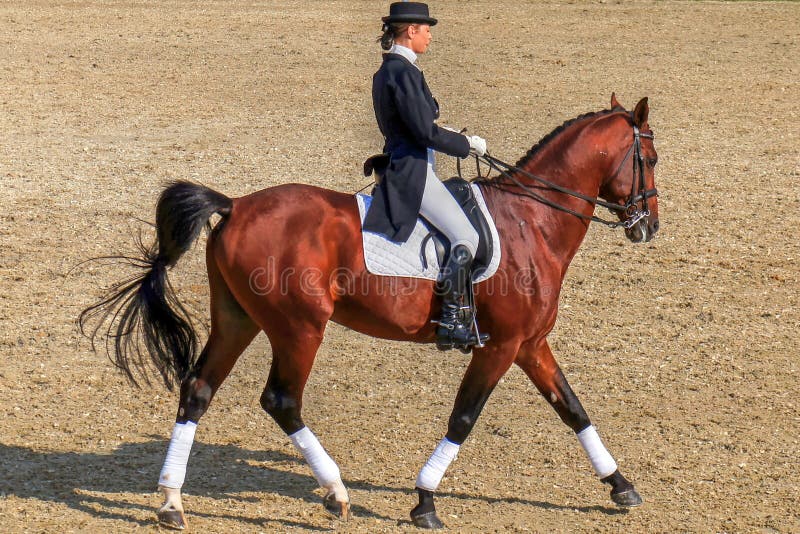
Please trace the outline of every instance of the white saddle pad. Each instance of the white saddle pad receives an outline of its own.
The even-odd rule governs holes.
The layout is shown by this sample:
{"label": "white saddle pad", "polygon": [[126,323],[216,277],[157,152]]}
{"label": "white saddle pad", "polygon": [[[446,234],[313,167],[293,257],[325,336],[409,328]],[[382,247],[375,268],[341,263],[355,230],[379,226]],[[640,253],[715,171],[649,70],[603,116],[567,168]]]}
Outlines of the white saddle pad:
{"label": "white saddle pad", "polygon": [[[433,240],[427,240],[425,251],[427,268],[423,266],[420,251],[422,242],[429,233],[428,228],[418,219],[413,233],[405,243],[400,244],[389,241],[384,235],[362,231],[364,252],[367,270],[373,274],[391,276],[400,276],[436,280],[440,271]],[[486,280],[496,273],[501,257],[499,238],[495,224],[487,208],[479,187],[473,183],[472,186],[477,202],[489,225],[493,242],[493,254],[487,269],[473,281],[477,283]],[[362,225],[372,197],[364,194],[356,195]]]}

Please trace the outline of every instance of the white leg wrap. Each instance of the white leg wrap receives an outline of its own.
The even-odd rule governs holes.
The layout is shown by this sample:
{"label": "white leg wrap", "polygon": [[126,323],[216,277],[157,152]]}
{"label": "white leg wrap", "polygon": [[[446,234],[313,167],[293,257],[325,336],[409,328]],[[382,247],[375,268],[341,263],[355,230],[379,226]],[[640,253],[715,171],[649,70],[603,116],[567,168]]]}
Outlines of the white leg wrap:
{"label": "white leg wrap", "polygon": [[600,478],[606,477],[614,473],[617,469],[617,465],[615,461],[603,444],[594,426],[590,426],[578,433],[577,434],[578,439],[585,450],[595,471]]}
{"label": "white leg wrap", "polygon": [[311,430],[307,426],[289,436],[296,449],[304,456],[320,486],[335,494],[337,502],[349,502],[349,497],[340,475],[340,470],[334,461],[327,453]]}
{"label": "white leg wrap", "polygon": [[180,489],[184,483],[189,455],[194,439],[197,424],[192,422],[188,422],[180,424],[176,423],[173,429],[171,440],[163,466],[159,478],[159,485],[167,488]]}
{"label": "white leg wrap", "polygon": [[460,446],[457,444],[450,442],[447,438],[443,438],[439,443],[430,457],[421,470],[416,481],[416,487],[430,491],[435,491],[444,475],[451,462],[456,459]]}

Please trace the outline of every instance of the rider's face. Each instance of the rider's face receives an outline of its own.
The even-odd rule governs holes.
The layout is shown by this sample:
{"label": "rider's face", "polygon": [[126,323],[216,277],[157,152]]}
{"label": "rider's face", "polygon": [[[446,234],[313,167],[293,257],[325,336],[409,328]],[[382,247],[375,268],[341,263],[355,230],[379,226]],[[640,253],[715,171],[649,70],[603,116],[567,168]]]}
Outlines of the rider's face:
{"label": "rider's face", "polygon": [[424,53],[427,49],[432,39],[430,28],[430,25],[426,24],[415,24],[409,27],[409,35],[411,42],[410,48],[416,53],[419,54]]}

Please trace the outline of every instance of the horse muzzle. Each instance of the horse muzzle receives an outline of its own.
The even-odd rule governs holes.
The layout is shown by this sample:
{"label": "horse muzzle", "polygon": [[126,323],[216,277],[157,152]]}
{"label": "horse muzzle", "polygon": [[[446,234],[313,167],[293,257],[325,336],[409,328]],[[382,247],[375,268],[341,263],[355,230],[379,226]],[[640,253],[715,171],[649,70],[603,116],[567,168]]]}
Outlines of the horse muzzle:
{"label": "horse muzzle", "polygon": [[655,235],[658,231],[659,227],[659,222],[658,217],[646,216],[637,221],[637,222],[628,228],[625,228],[625,235],[630,241],[634,243],[649,242]]}

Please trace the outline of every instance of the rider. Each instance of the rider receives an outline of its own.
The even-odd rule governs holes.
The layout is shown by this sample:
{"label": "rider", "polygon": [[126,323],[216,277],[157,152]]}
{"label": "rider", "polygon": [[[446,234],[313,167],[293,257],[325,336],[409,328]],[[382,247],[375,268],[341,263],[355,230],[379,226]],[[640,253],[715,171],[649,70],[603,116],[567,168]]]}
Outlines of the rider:
{"label": "rider", "polygon": [[385,235],[394,242],[404,242],[409,238],[419,214],[447,237],[451,245],[448,261],[440,274],[439,281],[443,296],[442,316],[437,329],[437,347],[442,350],[457,347],[468,347],[479,343],[470,323],[466,325],[461,312],[470,280],[470,268],[479,244],[478,235],[457,202],[434,173],[434,150],[465,159],[471,152],[481,156],[486,153],[486,141],[478,136],[467,136],[435,125],[440,110],[416,61],[417,55],[426,52],[432,38],[430,29],[438,20],[429,16],[428,5],[418,2],[393,2],[388,17],[383,17],[383,35],[378,39],[384,52],[382,65],[373,78],[373,105],[379,128],[385,139],[384,152],[390,154],[390,162],[373,193],[373,199],[364,223],[365,230]]}

